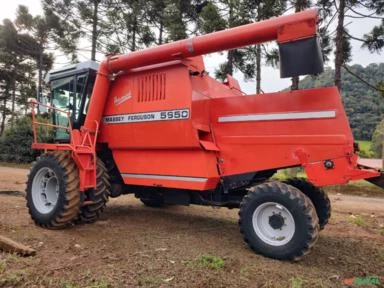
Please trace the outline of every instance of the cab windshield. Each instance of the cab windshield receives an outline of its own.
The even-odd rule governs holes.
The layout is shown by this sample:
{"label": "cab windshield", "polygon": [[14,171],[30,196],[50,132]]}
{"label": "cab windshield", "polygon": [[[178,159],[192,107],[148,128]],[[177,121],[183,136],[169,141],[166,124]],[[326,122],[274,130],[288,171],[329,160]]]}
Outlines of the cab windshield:
{"label": "cab windshield", "polygon": [[[64,127],[68,127],[68,118],[66,112],[70,112],[70,120],[74,129],[79,129],[84,122],[90,95],[91,95],[94,81],[94,76],[91,76],[88,72],[82,74],[74,75],[63,78],[61,78],[51,81],[51,105],[56,108],[65,111],[65,112],[55,110],[53,112],[53,124]],[[57,128],[55,134],[56,140],[63,141],[69,141],[69,135],[68,130]]]}

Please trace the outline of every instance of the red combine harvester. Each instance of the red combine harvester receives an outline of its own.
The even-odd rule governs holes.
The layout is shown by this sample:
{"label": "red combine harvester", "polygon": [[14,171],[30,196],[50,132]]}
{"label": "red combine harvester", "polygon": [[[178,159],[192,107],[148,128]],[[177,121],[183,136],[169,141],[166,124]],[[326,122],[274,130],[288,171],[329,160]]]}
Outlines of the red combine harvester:
{"label": "red combine harvester", "polygon": [[[330,200],[320,187],[328,185],[345,184],[352,180],[366,179],[383,186],[380,171],[357,165],[358,153],[338,91],[335,87],[256,95],[243,95],[237,81],[230,76],[224,84],[206,74],[201,55],[269,41],[277,40],[280,52],[281,77],[289,77],[323,72],[323,63],[317,35],[317,13],[314,9],[285,16],[121,55],[107,57],[99,66],[91,61],[50,72],[48,78],[51,88],[50,103],[47,107],[52,124],[39,123],[34,111],[40,103],[33,102],[34,149],[47,150],[31,168],[27,186],[27,205],[31,216],[37,225],[47,228],[61,228],[75,222],[94,222],[104,208],[109,197],[132,193],[147,206],[156,207],[172,204],[188,205],[193,204],[235,208],[240,208],[240,228],[245,240],[255,252],[272,258],[297,260],[309,251],[317,240],[319,231],[326,225],[330,216]],[[302,166],[309,180],[293,179],[282,182],[269,180],[278,169]],[[55,135],[53,143],[39,143],[36,133],[38,124],[53,127]]]}

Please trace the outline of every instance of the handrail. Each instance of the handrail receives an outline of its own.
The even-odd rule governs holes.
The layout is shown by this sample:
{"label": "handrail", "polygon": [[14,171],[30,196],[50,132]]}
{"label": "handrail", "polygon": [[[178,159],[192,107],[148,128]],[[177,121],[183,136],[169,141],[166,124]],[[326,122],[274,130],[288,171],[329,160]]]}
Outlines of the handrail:
{"label": "handrail", "polygon": [[[45,104],[36,101],[32,101],[30,102],[31,108],[32,121],[33,135],[33,145],[38,144],[44,144],[37,141],[37,126],[43,126],[61,129],[66,130],[71,136],[72,128],[72,127],[70,119],[70,112],[61,109]],[[36,117],[36,113],[35,109],[40,106],[46,107],[49,109],[51,109],[65,114],[68,120],[68,127],[67,127],[60,125],[56,125],[54,124],[41,122],[37,121]]]}

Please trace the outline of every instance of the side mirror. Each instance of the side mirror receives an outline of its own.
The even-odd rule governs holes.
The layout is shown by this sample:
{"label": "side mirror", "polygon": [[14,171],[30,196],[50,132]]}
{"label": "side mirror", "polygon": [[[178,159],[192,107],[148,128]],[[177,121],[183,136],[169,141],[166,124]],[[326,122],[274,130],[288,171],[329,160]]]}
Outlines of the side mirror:
{"label": "side mirror", "polygon": [[292,41],[281,43],[279,43],[280,69],[280,74],[282,78],[294,77],[296,76],[312,74],[312,75],[322,73],[324,70],[323,57],[318,36]]}

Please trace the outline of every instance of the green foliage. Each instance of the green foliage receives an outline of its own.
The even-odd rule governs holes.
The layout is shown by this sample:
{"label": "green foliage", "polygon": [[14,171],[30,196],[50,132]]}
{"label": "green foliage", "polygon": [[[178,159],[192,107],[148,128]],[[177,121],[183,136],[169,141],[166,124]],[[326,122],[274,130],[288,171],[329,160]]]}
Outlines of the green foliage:
{"label": "green foliage", "polygon": [[277,171],[278,172],[274,174],[272,178],[273,179],[280,181],[283,181],[288,179],[297,177],[300,178],[307,178],[307,176],[302,167],[295,167],[293,168],[281,169]]}
{"label": "green foliage", "polygon": [[367,222],[365,218],[361,215],[350,215],[348,219],[350,223],[351,223],[357,226],[361,227],[365,227],[367,224]]}
{"label": "green foliage", "polygon": [[87,288],[107,288],[112,287],[109,283],[108,279],[104,277],[100,278],[102,279],[97,279],[93,281],[90,285],[87,286]]}
{"label": "green foliage", "polygon": [[70,282],[64,282],[62,285],[63,288],[78,288],[78,286]]}
{"label": "green foliage", "polygon": [[374,157],[374,153],[372,149],[372,142],[370,141],[358,140],[356,141],[359,145],[360,151],[359,155],[363,158],[372,158]]}
{"label": "green foliage", "polygon": [[0,135],[3,133],[7,120],[13,120],[20,108],[24,108],[25,110],[28,94],[31,89],[35,89],[34,80],[34,68],[33,57],[29,54],[21,47],[20,43],[28,42],[29,46],[33,47],[38,43],[28,35],[19,33],[13,23],[9,19],[4,19],[2,26],[0,23],[0,104],[1,118]]}
{"label": "green foliage", "polygon": [[[208,33],[247,24],[254,21],[250,17],[249,2],[240,0],[223,0],[219,1],[212,1],[204,7],[199,15],[199,30],[203,33]],[[215,73],[216,78],[223,80],[225,79],[227,74],[232,75],[235,67],[244,73],[246,54],[254,56],[254,52],[243,49],[237,49],[235,50],[228,51],[227,56],[227,60],[223,63],[221,63]]]}
{"label": "green foliage", "polygon": [[[384,118],[384,100],[379,92],[370,88],[364,83],[344,70],[342,72],[342,88],[341,92],[346,112],[355,138],[362,140],[370,140],[377,124]],[[349,66],[349,69],[364,79],[368,79],[370,83],[377,83],[384,79],[384,63],[378,64],[371,64],[365,67],[358,65]],[[315,87],[334,86],[333,76],[334,71],[329,69],[317,77],[307,76],[300,82],[300,87],[304,89]]]}
{"label": "green foliage", "polygon": [[[31,120],[30,116],[26,116],[16,120],[13,127],[9,127],[9,128],[5,130],[4,135],[0,139],[0,161],[11,162],[23,163],[32,162],[41,152],[36,150],[32,150],[31,147],[33,139],[33,134]],[[51,142],[52,138],[52,130],[48,130],[42,126],[37,129],[38,141],[41,142]],[[39,117],[39,121],[47,122],[47,120]]]}
{"label": "green foliage", "polygon": [[382,156],[384,137],[384,120],[382,120],[382,121],[378,123],[372,136],[372,150],[375,156],[379,158],[382,158],[383,154]]}
{"label": "green foliage", "polygon": [[226,22],[221,16],[218,7],[212,3],[210,3],[204,7],[200,15],[200,28],[202,32],[206,33],[210,33],[216,31],[222,30],[226,28]]}
{"label": "green foliage", "polygon": [[382,21],[381,25],[375,26],[370,33],[364,35],[364,41],[365,39],[363,46],[367,47],[371,52],[380,52],[384,47],[384,19],[382,19]]}
{"label": "green foliage", "polygon": [[172,3],[166,7],[165,12],[164,22],[166,29],[167,27],[168,35],[168,41],[172,41],[179,40],[187,38],[186,28],[186,24],[183,20],[182,13],[179,8],[180,8],[179,3]]}
{"label": "green foliage", "polygon": [[224,267],[225,262],[224,261],[221,257],[210,255],[202,255],[196,260],[196,264],[200,266],[206,267],[214,270],[218,270]]}
{"label": "green foliage", "polygon": [[290,288],[300,288],[304,287],[304,286],[306,282],[303,278],[299,277],[294,277],[290,279]]}
{"label": "green foliage", "polygon": [[143,276],[145,277],[140,277],[137,282],[137,285],[141,287],[141,286],[148,287],[158,286],[162,283],[162,279],[160,277],[156,276]]}

